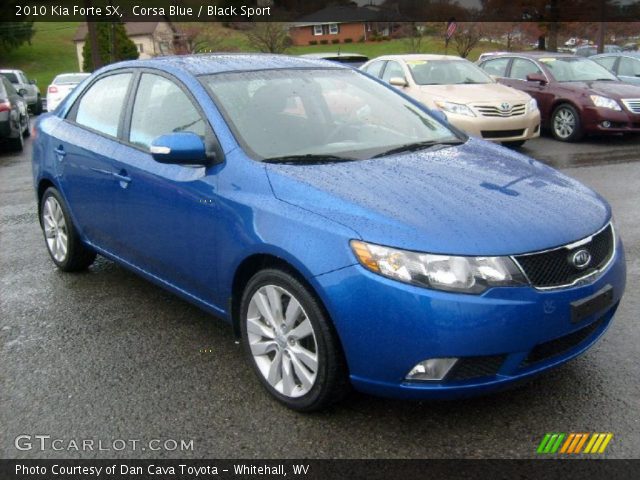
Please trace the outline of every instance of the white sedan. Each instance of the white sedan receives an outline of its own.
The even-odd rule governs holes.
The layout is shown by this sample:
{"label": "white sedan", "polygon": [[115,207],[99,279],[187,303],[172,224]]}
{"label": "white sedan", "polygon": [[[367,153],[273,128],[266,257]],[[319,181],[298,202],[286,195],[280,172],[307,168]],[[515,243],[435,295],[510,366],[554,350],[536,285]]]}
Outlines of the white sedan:
{"label": "white sedan", "polygon": [[88,73],[64,73],[56,76],[47,90],[47,97],[46,106],[48,111],[53,111],[66,96],[79,84],[91,74]]}

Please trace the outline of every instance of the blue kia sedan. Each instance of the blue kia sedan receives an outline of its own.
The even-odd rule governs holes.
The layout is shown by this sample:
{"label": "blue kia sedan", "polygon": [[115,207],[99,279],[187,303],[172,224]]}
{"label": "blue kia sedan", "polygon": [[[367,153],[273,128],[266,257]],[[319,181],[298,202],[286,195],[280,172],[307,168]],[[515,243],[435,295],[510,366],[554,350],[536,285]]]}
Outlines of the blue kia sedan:
{"label": "blue kia sedan", "polygon": [[464,135],[431,110],[374,78],[346,66],[315,59],[271,55],[214,54],[117,63],[97,71],[37,124],[33,155],[33,174],[41,223],[48,252],[59,269],[70,272],[88,268],[99,253],[230,323],[261,383],[272,396],[295,410],[314,411],[340,399],[352,386],[361,392],[406,399],[455,398],[497,390],[566,362],[588,349],[607,329],[623,295],[626,274],[623,249],[607,202],[592,190],[549,167],[507,149]]}

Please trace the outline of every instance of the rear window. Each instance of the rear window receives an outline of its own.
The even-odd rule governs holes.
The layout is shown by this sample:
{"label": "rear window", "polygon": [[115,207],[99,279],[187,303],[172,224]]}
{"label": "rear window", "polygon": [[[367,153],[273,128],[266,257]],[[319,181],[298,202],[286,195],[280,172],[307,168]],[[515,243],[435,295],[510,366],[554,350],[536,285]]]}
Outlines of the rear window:
{"label": "rear window", "polygon": [[12,83],[16,84],[20,83],[18,77],[15,73],[7,72],[1,72],[0,75],[2,75],[6,78]]}
{"label": "rear window", "polygon": [[119,123],[124,108],[124,102],[132,75],[131,73],[123,73],[108,76],[100,79],[89,88],[87,92],[83,95],[77,107],[76,122],[99,132],[115,137],[117,136]]}
{"label": "rear window", "polygon": [[65,74],[63,75],[59,75],[53,80],[53,84],[58,85],[72,84],[73,85],[81,83],[85,79],[90,75],[86,74]]}

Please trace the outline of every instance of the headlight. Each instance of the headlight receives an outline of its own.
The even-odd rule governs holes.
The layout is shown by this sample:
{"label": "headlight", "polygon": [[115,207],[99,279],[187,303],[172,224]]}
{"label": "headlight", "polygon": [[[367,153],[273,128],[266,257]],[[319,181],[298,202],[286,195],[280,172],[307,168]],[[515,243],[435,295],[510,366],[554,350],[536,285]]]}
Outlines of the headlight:
{"label": "headlight", "polygon": [[474,113],[467,105],[461,104],[445,101],[436,101],[435,104],[441,109],[447,112],[460,115],[471,116],[475,117]]}
{"label": "headlight", "polygon": [[591,95],[590,97],[592,101],[596,107],[607,108],[612,109],[617,111],[621,111],[621,107],[616,100],[610,98],[597,95]]}
{"label": "headlight", "polygon": [[531,98],[528,103],[528,111],[532,112],[538,110],[538,106],[537,102],[535,98]]}
{"label": "headlight", "polygon": [[528,283],[521,272],[509,257],[472,257],[430,254],[401,250],[368,243],[352,239],[351,246],[357,258],[364,267],[383,276],[407,283],[414,284],[438,290],[476,294],[481,293],[494,286],[511,286],[524,285]]}

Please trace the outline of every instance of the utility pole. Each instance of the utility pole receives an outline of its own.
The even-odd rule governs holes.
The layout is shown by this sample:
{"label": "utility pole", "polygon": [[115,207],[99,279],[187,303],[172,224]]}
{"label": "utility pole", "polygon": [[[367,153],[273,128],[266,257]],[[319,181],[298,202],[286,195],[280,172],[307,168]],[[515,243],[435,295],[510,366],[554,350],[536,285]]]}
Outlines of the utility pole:
{"label": "utility pole", "polygon": [[[91,17],[88,13],[86,17],[88,32],[88,36],[87,40],[90,46],[92,62],[94,70],[102,67],[102,60],[99,51],[96,24],[91,21]],[[92,9],[91,0],[84,0],[84,5],[89,13]]]}

